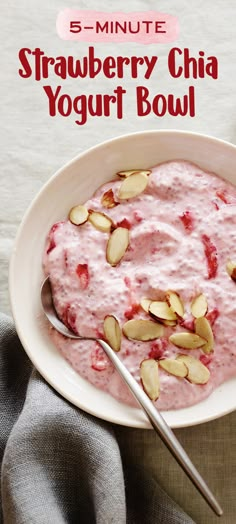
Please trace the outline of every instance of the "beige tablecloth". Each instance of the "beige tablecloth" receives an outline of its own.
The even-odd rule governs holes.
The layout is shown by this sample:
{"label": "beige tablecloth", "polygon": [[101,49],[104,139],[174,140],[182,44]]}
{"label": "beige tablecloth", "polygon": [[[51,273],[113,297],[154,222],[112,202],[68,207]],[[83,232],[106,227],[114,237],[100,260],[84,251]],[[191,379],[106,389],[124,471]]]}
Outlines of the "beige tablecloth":
{"label": "beige tablecloth", "polygon": [[[180,35],[177,43],[180,48],[189,47],[192,53],[198,56],[198,50],[204,50],[206,55],[217,55],[219,62],[219,79],[214,81],[209,78],[196,80],[196,118],[166,116],[162,118],[151,115],[142,119],[135,116],[132,100],[126,106],[124,120],[117,120],[114,115],[109,118],[90,118],[86,126],[80,127],[74,123],[74,118],[49,118],[46,96],[42,88],[43,82],[36,82],[31,78],[26,80],[18,76],[19,63],[18,52],[21,47],[40,47],[48,55],[56,56],[69,54],[81,56],[87,53],[88,44],[72,43],[60,40],[56,33],[55,21],[58,11],[66,5],[59,1],[34,0],[30,2],[13,0],[1,4],[0,30],[1,46],[1,135],[0,176],[1,197],[0,214],[0,310],[9,312],[7,272],[9,257],[16,232],[24,212],[34,196],[42,186],[58,168],[78,153],[106,139],[129,132],[150,129],[172,128],[195,131],[212,135],[236,143],[235,107],[236,57],[235,21],[236,9],[235,1],[219,2],[186,0],[174,1],[134,0],[128,4],[125,0],[116,1],[94,0],[86,1],[70,0],[68,7],[126,11],[156,9],[178,16],[180,23]],[[236,479],[236,413],[210,423],[176,431],[177,435],[208,483],[219,498],[224,508],[223,524],[234,524],[236,520],[236,501],[235,497]],[[121,444],[124,460],[143,465],[150,469],[165,489],[192,517],[198,524],[211,524],[217,520],[199,496],[153,432],[118,427],[117,431]],[[96,44],[95,48],[102,57],[108,54],[139,55],[159,55],[159,68],[148,84],[153,93],[183,93],[192,81],[172,78],[167,73],[166,58],[168,51],[174,44],[144,46],[136,44]],[[93,81],[68,79],[65,84],[67,92],[74,96],[83,92],[105,92],[118,84],[102,77]],[[123,83],[131,96],[134,81],[127,78]],[[49,84],[56,85],[56,81],[51,78]]]}

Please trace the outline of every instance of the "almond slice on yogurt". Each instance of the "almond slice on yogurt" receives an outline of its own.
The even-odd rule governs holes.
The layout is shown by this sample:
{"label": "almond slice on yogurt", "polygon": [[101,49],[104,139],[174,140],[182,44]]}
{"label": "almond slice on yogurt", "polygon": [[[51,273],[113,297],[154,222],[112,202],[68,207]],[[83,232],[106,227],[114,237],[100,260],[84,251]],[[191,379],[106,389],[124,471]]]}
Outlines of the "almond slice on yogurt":
{"label": "almond slice on yogurt", "polygon": [[166,293],[166,299],[169,306],[178,316],[182,318],[184,315],[184,306],[179,294],[171,290],[168,290]]}
{"label": "almond slice on yogurt", "polygon": [[132,170],[127,170],[118,172],[117,175],[122,178],[126,178],[134,174],[138,174],[141,173],[147,176],[151,174],[151,170],[142,170],[134,169]]}
{"label": "almond slice on yogurt", "polygon": [[115,201],[114,194],[112,189],[110,189],[104,193],[101,198],[101,204],[106,208],[112,208],[119,204]]}
{"label": "almond slice on yogurt", "polygon": [[126,322],[123,326],[123,333],[128,339],[133,340],[144,341],[148,341],[153,340],[159,338],[163,335],[164,330],[162,325],[157,323],[150,320],[138,319],[134,319]]}
{"label": "almond slice on yogurt", "polygon": [[207,300],[204,294],[200,294],[194,298],[191,304],[191,311],[192,315],[196,318],[205,317],[203,316],[207,313],[208,307],[208,305]]}
{"label": "almond slice on yogurt", "polygon": [[180,361],[184,363],[187,368],[188,372],[186,377],[191,383],[196,384],[206,384],[208,381],[210,377],[210,373],[207,367],[199,360],[192,356],[188,355],[178,355],[176,359],[178,361]]}
{"label": "almond slice on yogurt", "polygon": [[81,205],[77,205],[70,210],[69,216],[69,220],[75,225],[80,225],[84,224],[87,220],[89,215],[89,213],[85,206]]}
{"label": "almond slice on yogurt", "polygon": [[116,266],[120,261],[124,255],[129,245],[129,231],[127,228],[117,227],[111,234],[108,241],[106,251],[106,256],[108,263],[112,266]]}
{"label": "almond slice on yogurt", "polygon": [[149,308],[152,302],[152,300],[147,298],[143,298],[140,303],[141,306],[143,310],[147,313],[149,313]]}
{"label": "almond slice on yogurt", "polygon": [[160,392],[160,382],[159,377],[158,364],[156,360],[152,359],[146,359],[141,362],[140,367],[140,377],[143,388],[146,393],[150,399],[154,401],[158,399]]}
{"label": "almond slice on yogurt", "polygon": [[152,301],[152,302],[149,307],[149,311],[153,316],[161,321],[162,320],[173,321],[177,320],[177,317],[175,312],[169,306],[166,301]]}
{"label": "almond slice on yogurt", "polygon": [[91,210],[90,210],[88,219],[91,224],[97,229],[102,232],[110,232],[112,225],[113,227],[113,223],[112,221],[108,216],[103,213]]}
{"label": "almond slice on yogurt", "polygon": [[183,378],[187,376],[188,372],[188,370],[184,362],[179,361],[175,359],[171,359],[167,358],[168,359],[163,359],[159,360],[159,363],[160,367],[169,373],[177,377]]}
{"label": "almond slice on yogurt", "polygon": [[173,327],[177,325],[177,320],[165,320],[161,319],[163,320],[159,320],[162,324],[168,327]]}
{"label": "almond slice on yogurt", "polygon": [[117,318],[113,315],[107,315],[104,320],[103,329],[104,327],[104,332],[107,342],[109,343],[113,350],[117,352],[120,351],[121,341],[121,329]]}
{"label": "almond slice on yogurt", "polygon": [[206,317],[200,317],[195,320],[195,331],[198,335],[206,340],[206,342],[201,348],[204,352],[205,353],[209,353],[213,351],[214,343],[214,338],[212,330],[210,323],[207,319]]}
{"label": "almond slice on yogurt", "polygon": [[229,275],[232,279],[232,280],[236,281],[236,263],[229,260],[226,265],[226,269]]}
{"label": "almond slice on yogurt", "polygon": [[174,333],[169,337],[169,341],[173,343],[175,346],[186,349],[196,349],[201,347],[205,345],[207,340],[203,338],[197,334],[193,333],[185,332],[177,332],[179,333]]}
{"label": "almond slice on yogurt", "polygon": [[146,189],[148,182],[148,178],[142,173],[135,173],[128,176],[130,177],[125,178],[121,185],[119,190],[118,197],[120,200],[124,200],[128,199],[133,198],[139,195]]}

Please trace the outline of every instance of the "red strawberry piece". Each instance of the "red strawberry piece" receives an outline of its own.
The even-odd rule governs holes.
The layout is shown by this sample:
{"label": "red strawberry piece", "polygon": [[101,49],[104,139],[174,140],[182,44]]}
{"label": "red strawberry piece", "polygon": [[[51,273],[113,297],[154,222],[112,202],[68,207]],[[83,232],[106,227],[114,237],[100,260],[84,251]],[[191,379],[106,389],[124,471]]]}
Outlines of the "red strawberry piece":
{"label": "red strawberry piece", "polygon": [[97,328],[96,331],[96,337],[100,339],[103,339],[104,341],[104,333]]}
{"label": "red strawberry piece", "polygon": [[77,268],[76,269],[77,276],[79,277],[81,288],[83,290],[87,288],[89,283],[89,277],[88,264],[78,264]]}
{"label": "red strawberry piece", "polygon": [[182,222],[184,226],[186,231],[189,233],[190,233],[193,231],[194,227],[194,222],[193,217],[190,211],[187,210],[179,217]]}
{"label": "red strawberry piece", "polygon": [[75,333],[78,334],[78,332],[76,326],[76,317],[77,319],[75,308],[72,307],[71,304],[68,304],[64,310],[62,314],[62,320],[65,325],[71,330]]}
{"label": "red strawberry piece", "polygon": [[204,246],[204,250],[207,261],[208,271],[208,278],[210,279],[216,277],[218,266],[217,254],[217,250],[215,246],[207,235],[203,234],[202,237],[202,241]]}
{"label": "red strawberry piece", "polygon": [[142,284],[144,281],[144,277],[137,276],[136,279],[136,281],[140,284]]}
{"label": "red strawberry piece", "polygon": [[225,204],[228,204],[229,203],[228,200],[227,194],[225,190],[221,189],[223,190],[217,190],[216,192],[216,196],[222,200]]}
{"label": "red strawberry piece", "polygon": [[236,203],[236,198],[233,196],[229,194],[227,194],[227,191],[222,189],[217,191],[216,192],[217,197],[221,199],[224,204],[231,204],[235,205]]}
{"label": "red strawberry piece", "polygon": [[47,254],[49,253],[56,247],[55,236],[54,234],[55,232],[64,222],[60,221],[60,222],[55,223],[51,228],[48,235],[49,244],[47,250]]}
{"label": "red strawberry piece", "polygon": [[128,229],[132,228],[131,227],[131,223],[128,221],[129,220],[125,218],[123,219],[117,223],[117,227],[122,227]]}
{"label": "red strawberry piece", "polygon": [[219,211],[220,207],[218,203],[217,200],[213,200],[212,203],[217,211],[218,209]]}
{"label": "red strawberry piece", "polygon": [[131,288],[131,281],[129,277],[125,276],[124,278],[124,282],[127,287],[130,288]]}
{"label": "red strawberry piece", "polygon": [[210,322],[211,326],[213,326],[219,315],[219,311],[218,308],[215,308],[211,310],[207,313],[206,317],[209,322]]}
{"label": "red strawberry piece", "polygon": [[185,319],[179,320],[179,324],[186,329],[193,332],[195,331],[194,320],[193,318],[188,318],[190,319]]}
{"label": "red strawberry piece", "polygon": [[134,217],[136,221],[137,222],[139,223],[140,222],[144,219],[143,218],[138,211],[134,211]]}
{"label": "red strawberry piece", "polygon": [[140,309],[140,304],[132,304],[130,308],[129,309],[125,311],[124,315],[127,320],[131,320],[134,316],[134,315],[138,313]]}
{"label": "red strawberry piece", "polygon": [[106,370],[109,364],[109,361],[101,347],[100,347],[97,343],[95,348],[91,353],[91,367],[96,371],[102,371]]}
{"label": "red strawberry piece", "polygon": [[152,343],[151,345],[151,349],[148,355],[148,357],[154,359],[158,360],[158,359],[162,358],[163,355],[168,345],[168,343],[167,339],[163,338],[160,338]]}
{"label": "red strawberry piece", "polygon": [[56,246],[56,244],[54,238],[50,238],[52,239],[49,239],[49,245],[47,249],[47,254],[49,254]]}
{"label": "red strawberry piece", "polygon": [[201,355],[199,359],[202,362],[203,366],[204,364],[207,368],[210,363],[211,363],[212,357],[208,355]]}

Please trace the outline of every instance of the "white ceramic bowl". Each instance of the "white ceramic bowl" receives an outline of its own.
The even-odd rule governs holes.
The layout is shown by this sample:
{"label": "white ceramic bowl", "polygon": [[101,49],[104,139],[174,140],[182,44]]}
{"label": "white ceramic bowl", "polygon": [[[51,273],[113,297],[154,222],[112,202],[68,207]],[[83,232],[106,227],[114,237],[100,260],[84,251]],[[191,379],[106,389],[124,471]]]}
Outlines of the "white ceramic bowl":
{"label": "white ceramic bowl", "polygon": [[[205,170],[212,171],[236,184],[236,147],[221,140],[189,132],[171,131],[146,131],[116,138],[95,147],[78,156],[56,173],[42,189],[32,203],[23,220],[18,232],[10,264],[10,295],[13,314],[19,336],[27,354],[41,374],[58,392],[75,405],[92,414],[103,419],[124,425],[143,428],[150,427],[142,411],[119,403],[109,395],[97,389],[78,375],[73,370],[62,357],[52,343],[48,335],[47,322],[42,311],[40,301],[40,287],[43,277],[41,261],[46,235],[52,223],[67,217],[69,209],[76,203],[83,203],[92,195],[96,188],[113,177],[114,173],[123,169],[129,169],[135,166],[150,167],[162,162],[178,159],[184,159],[197,164]],[[236,377],[217,388],[205,401],[194,406],[184,409],[162,412],[166,420],[172,427],[181,427],[197,424],[216,418],[232,411],[236,408]]]}

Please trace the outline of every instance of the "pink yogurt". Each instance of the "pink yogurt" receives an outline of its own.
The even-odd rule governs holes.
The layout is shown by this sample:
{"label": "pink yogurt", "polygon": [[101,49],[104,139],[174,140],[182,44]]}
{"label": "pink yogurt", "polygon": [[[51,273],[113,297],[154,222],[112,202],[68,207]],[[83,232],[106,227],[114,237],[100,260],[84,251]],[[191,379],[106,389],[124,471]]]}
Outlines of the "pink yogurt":
{"label": "pink yogurt", "polygon": [[[120,263],[112,268],[106,260],[106,248],[108,234],[98,231],[88,222],[80,226],[73,225],[69,220],[53,225],[48,236],[44,257],[44,268],[51,281],[55,305],[60,318],[77,333],[90,336],[103,336],[103,320],[106,315],[115,314],[122,326],[128,319],[137,318],[149,319],[148,315],[139,306],[142,297],[163,301],[167,288],[179,293],[185,305],[185,316],[182,324],[174,328],[165,328],[164,335],[161,340],[146,342],[130,341],[123,336],[119,356],[136,379],[140,382],[140,362],[146,358],[174,357],[180,353],[190,353],[179,349],[169,342],[168,338],[171,333],[191,329],[193,325],[190,309],[191,300],[200,293],[204,293],[208,302],[208,317],[213,329],[215,341],[214,352],[207,356],[200,350],[191,350],[190,354],[200,359],[210,369],[210,379],[206,385],[195,385],[184,379],[177,378],[160,369],[161,392],[156,404],[160,410],[177,409],[195,404],[205,398],[220,384],[236,374],[235,320],[236,316],[236,284],[226,272],[227,259],[236,260],[236,188],[213,174],[206,173],[195,165],[182,161],[176,161],[163,164],[153,168],[147,188],[140,196],[124,201],[109,210],[101,205],[101,197],[105,191],[112,188],[117,202],[121,179],[114,180],[101,187],[85,205],[89,209],[105,212],[116,224],[126,218],[124,225],[130,227],[130,246]],[[121,402],[136,405],[135,400],[97,343],[66,339],[52,328],[51,336],[59,351],[77,372],[95,386],[109,393]]]}

